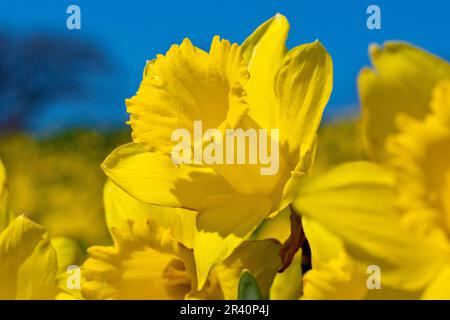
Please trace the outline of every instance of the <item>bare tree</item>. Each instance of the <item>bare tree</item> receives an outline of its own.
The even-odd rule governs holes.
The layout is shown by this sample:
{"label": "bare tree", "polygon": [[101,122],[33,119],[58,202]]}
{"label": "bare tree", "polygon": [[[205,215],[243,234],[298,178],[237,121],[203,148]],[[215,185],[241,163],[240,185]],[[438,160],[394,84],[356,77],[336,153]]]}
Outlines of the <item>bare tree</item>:
{"label": "bare tree", "polygon": [[88,91],[85,81],[88,76],[106,71],[109,66],[105,56],[96,46],[89,42],[50,34],[36,33],[21,39],[16,39],[6,34],[0,34],[0,134],[15,132],[25,129],[30,118],[34,117],[44,110],[49,104],[67,99],[78,99],[83,97]]}

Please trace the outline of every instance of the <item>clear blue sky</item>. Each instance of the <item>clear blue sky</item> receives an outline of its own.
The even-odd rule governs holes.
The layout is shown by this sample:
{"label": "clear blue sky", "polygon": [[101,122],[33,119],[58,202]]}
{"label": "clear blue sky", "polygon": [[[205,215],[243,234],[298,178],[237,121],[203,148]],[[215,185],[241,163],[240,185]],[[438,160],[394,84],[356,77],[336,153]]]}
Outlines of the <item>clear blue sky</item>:
{"label": "clear blue sky", "polygon": [[[133,95],[138,87],[145,61],[154,57],[158,53],[165,53],[171,44],[181,42],[184,37],[188,37],[199,47],[208,49],[212,37],[217,34],[234,42],[242,42],[258,25],[278,12],[287,16],[291,24],[288,47],[319,39],[331,54],[334,62],[334,90],[325,116],[329,119],[358,104],[355,81],[359,68],[368,64],[367,47],[372,42],[378,43],[392,39],[409,41],[447,59],[450,55],[449,24],[450,0],[413,1],[409,0],[352,0],[334,1],[278,0],[176,1],[166,0],[118,1],[80,0],[76,1],[48,0],[32,1],[16,0],[0,4],[0,28],[12,33],[23,34],[36,30],[46,31],[93,40],[108,53],[118,67],[113,75],[92,80],[95,87],[90,99],[78,102],[74,108],[65,108],[71,103],[61,103],[35,119],[35,127],[55,129],[68,124],[90,124],[100,128],[122,124],[128,118],[125,112],[124,99]],[[71,4],[77,4],[81,7],[82,30],[70,31],[66,28],[66,7]],[[381,6],[382,30],[367,30],[366,25],[366,9],[371,3]]]}

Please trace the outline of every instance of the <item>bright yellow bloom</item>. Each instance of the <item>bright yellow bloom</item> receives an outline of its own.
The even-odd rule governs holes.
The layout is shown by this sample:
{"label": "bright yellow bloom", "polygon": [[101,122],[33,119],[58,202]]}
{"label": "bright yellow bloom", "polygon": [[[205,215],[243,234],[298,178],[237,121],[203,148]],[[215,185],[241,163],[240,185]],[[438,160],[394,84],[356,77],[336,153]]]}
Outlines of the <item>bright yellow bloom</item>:
{"label": "bright yellow bloom", "polygon": [[[64,275],[65,267],[61,265],[58,271],[58,255],[51,243],[47,231],[41,226],[30,220],[26,214],[16,217],[8,202],[8,192],[6,184],[6,172],[0,160],[0,300],[7,299],[67,299],[73,297],[64,291],[64,282],[60,282],[61,288],[57,288],[57,274]],[[73,251],[65,244],[58,247],[67,253]],[[70,263],[68,259],[61,259],[60,263],[64,261]]]}
{"label": "bright yellow bloom", "polygon": [[[230,256],[212,270],[202,290],[197,290],[197,274],[192,249],[195,226],[195,214],[184,209],[159,207],[138,201],[113,184],[108,182],[105,187],[105,200],[106,216],[114,241],[114,247],[92,247],[88,251],[91,256],[83,265],[83,295],[90,299],[208,299],[236,299],[238,282],[242,270],[248,269],[255,275],[265,295],[279,267],[278,254],[280,246],[277,242],[269,240],[263,241],[248,241],[239,246]],[[151,219],[157,215],[163,226],[158,225]],[[184,214],[179,214],[178,210],[185,210]],[[124,216],[122,209],[129,213]]]}
{"label": "bright yellow bloom", "polygon": [[205,285],[201,291],[197,291],[196,274],[192,251],[175,241],[168,230],[164,230],[151,220],[132,221],[126,220],[126,225],[121,228],[113,228],[115,247],[91,247],[88,251],[92,258],[88,259],[83,266],[83,296],[89,299],[221,299],[237,299],[237,286],[240,274],[244,268],[253,267],[257,272],[257,278],[262,280],[263,288],[266,293],[279,265],[274,265],[270,271],[272,276],[257,271],[267,268],[263,259],[256,259],[248,253],[268,256],[273,259],[277,257],[278,245],[272,241],[246,242],[221,264],[211,272]]}
{"label": "bright yellow bloom", "polygon": [[[436,266],[436,273],[425,291],[423,298],[439,298],[450,299],[450,291],[446,285],[450,280],[450,130],[450,64],[424,51],[404,43],[387,43],[383,49],[372,47],[371,52],[377,74],[368,69],[362,71],[359,81],[363,109],[366,115],[365,122],[367,147],[377,158],[392,169],[396,178],[396,189],[395,202],[397,211],[400,212],[403,230],[398,231],[416,235],[421,242],[429,241],[434,244],[434,257],[423,263]],[[391,117],[389,126],[376,126],[374,120],[386,117],[386,109]],[[396,68],[391,68],[395,62]]]}
{"label": "bright yellow bloom", "polygon": [[[296,47],[288,51],[285,46],[289,25],[285,17],[279,14],[262,25],[240,46],[214,37],[209,53],[195,47],[187,38],[179,45],[172,46],[165,56],[159,55],[147,64],[142,82],[137,95],[126,101],[135,142],[116,149],[103,163],[103,167],[109,178],[135,198],[147,203],[167,207],[188,209],[197,213],[195,234],[193,246],[198,278],[198,290],[202,289],[212,268],[218,265],[233,253],[236,248],[248,238],[265,217],[289,209],[294,191],[301,177],[308,172],[314,157],[316,134],[324,108],[332,90],[332,62],[330,56],[318,41]],[[223,132],[225,128],[258,129],[279,129],[280,150],[278,174],[272,175],[260,175],[261,164],[249,165],[182,165],[177,167],[172,163],[169,152],[172,146],[171,133],[180,127],[192,131],[194,120],[201,120],[206,128],[217,128]]]}
{"label": "bright yellow bloom", "polygon": [[448,226],[449,173],[450,153],[449,125],[450,95],[449,90],[450,68],[448,63],[412,46],[402,43],[387,43],[383,49],[371,47],[372,60],[376,70],[363,69],[358,80],[363,111],[364,130],[366,146],[370,155],[385,166],[365,163],[345,164],[322,176],[313,178],[301,185],[294,206],[305,218],[309,217],[341,239],[350,255],[363,272],[368,265],[377,265],[381,271],[381,290],[370,290],[367,298],[418,298],[422,294],[422,298],[450,298],[448,290],[450,249]]}
{"label": "bright yellow bloom", "polygon": [[383,49],[376,45],[370,45],[369,52],[374,69],[366,68],[361,70],[358,80],[358,86],[362,109],[364,137],[368,154],[376,161],[386,161],[388,156],[385,146],[386,138],[397,131],[396,119],[399,114],[405,114],[417,119],[422,119],[430,112],[432,91],[439,82],[450,77],[450,65],[445,61],[433,55],[408,44],[399,42],[385,42]]}
{"label": "bright yellow bloom", "polygon": [[[394,289],[412,291],[421,289],[434,275],[443,257],[435,255],[440,251],[436,247],[434,239],[423,239],[417,235],[401,231],[401,222],[395,211],[394,201],[395,191],[395,180],[391,173],[381,166],[364,162],[355,162],[341,165],[322,175],[305,179],[304,183],[300,186],[294,206],[302,216],[304,221],[308,219],[338,237],[345,247],[345,251],[355,265],[357,273],[365,274],[368,267],[372,265],[378,266],[381,271],[381,290],[369,290],[366,298],[388,298]],[[306,223],[304,228],[307,239],[319,239],[321,235],[320,228],[313,228]],[[396,298],[407,297],[403,292],[401,296],[397,294]],[[309,243],[314,247],[313,240]],[[321,253],[317,250],[316,255]],[[312,257],[314,262],[314,251]]]}
{"label": "bright yellow bloom", "polygon": [[57,271],[57,260],[56,253],[51,245],[48,234],[43,228],[22,215],[18,217],[5,229],[0,233],[0,299],[50,299],[55,297],[59,293],[55,285],[55,279]]}
{"label": "bright yellow bloom", "polygon": [[413,232],[423,238],[433,237],[439,258],[433,259],[440,261],[442,268],[422,297],[434,299],[450,299],[450,290],[446,284],[450,283],[450,76],[448,81],[444,81],[437,85],[434,91],[431,106],[431,112],[422,120],[417,120],[405,115],[398,118],[399,133],[388,139],[387,149],[391,156],[391,163],[397,178],[397,186],[396,205],[402,216],[402,222],[406,232]]}

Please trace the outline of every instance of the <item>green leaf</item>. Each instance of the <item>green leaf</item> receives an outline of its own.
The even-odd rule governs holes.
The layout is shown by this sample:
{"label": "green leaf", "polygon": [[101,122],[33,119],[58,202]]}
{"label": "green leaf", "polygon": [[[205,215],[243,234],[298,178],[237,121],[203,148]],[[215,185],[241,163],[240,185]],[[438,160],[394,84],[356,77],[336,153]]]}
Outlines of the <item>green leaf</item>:
{"label": "green leaf", "polygon": [[248,270],[243,270],[243,271],[240,278],[238,288],[238,300],[263,300],[262,294],[254,277]]}

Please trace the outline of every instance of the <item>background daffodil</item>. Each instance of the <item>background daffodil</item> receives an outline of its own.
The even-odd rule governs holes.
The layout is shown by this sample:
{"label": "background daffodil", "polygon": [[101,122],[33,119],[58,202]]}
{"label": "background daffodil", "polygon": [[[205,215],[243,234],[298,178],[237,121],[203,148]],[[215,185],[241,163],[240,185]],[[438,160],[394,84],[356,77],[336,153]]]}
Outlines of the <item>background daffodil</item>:
{"label": "background daffodil", "polygon": [[[434,280],[430,279],[423,298],[450,298],[450,293],[445,283],[449,282],[450,248],[450,217],[449,201],[450,194],[450,63],[407,43],[388,42],[381,48],[372,45],[370,52],[377,73],[367,68],[362,71],[358,80],[363,110],[366,116],[363,118],[367,148],[374,157],[391,169],[396,179],[395,205],[397,210],[401,215],[402,227],[399,232],[413,234],[421,242],[432,242],[434,257],[423,263],[435,268]],[[386,116],[385,110],[389,110],[390,122],[376,126],[374,122]],[[422,256],[424,252],[418,252],[415,256]]]}
{"label": "background daffodil", "polygon": [[[93,247],[88,250],[91,257],[83,266],[83,297],[93,299],[236,299],[240,274],[245,269],[250,270],[255,276],[264,294],[268,296],[268,291],[280,264],[278,256],[280,244],[273,240],[244,242],[226,259],[212,270],[205,285],[201,290],[197,290],[197,279],[196,266],[192,250],[196,213],[185,209],[164,207],[147,204],[132,197],[113,183],[109,182],[105,185],[105,204],[107,221],[115,243],[114,247]],[[160,224],[151,219],[156,216]]]}
{"label": "background daffodil", "polygon": [[413,232],[423,238],[434,238],[437,257],[428,263],[441,262],[441,269],[436,277],[427,288],[423,297],[433,299],[450,299],[450,290],[446,284],[450,282],[450,76],[449,80],[439,83],[434,90],[431,105],[431,112],[421,121],[405,116],[398,122],[400,132],[388,139],[387,148],[391,155],[391,161],[397,180],[397,189],[396,202],[398,209],[402,215],[402,221],[405,228],[404,232]]}
{"label": "background daffodil", "polygon": [[0,299],[18,299],[22,300],[35,299],[72,299],[73,295],[68,292],[65,280],[66,266],[80,260],[74,257],[74,252],[80,248],[68,239],[52,239],[57,246],[56,251],[48,233],[43,227],[34,222],[25,214],[16,217],[9,204],[6,175],[6,171],[0,159]]}
{"label": "background daffodil", "polygon": [[[195,47],[186,38],[180,46],[175,45],[164,55],[159,55],[147,64],[139,91],[127,104],[134,142],[118,148],[103,163],[104,170],[110,179],[134,197],[146,203],[169,207],[183,208],[198,212],[196,219],[196,232],[193,245],[197,271],[199,290],[204,285],[212,268],[226,259],[254,230],[268,216],[287,208],[292,199],[293,192],[301,176],[308,172],[314,157],[316,134],[324,108],[332,90],[332,62],[330,56],[319,42],[301,45],[288,51],[285,46],[289,25],[285,17],[279,14],[262,25],[240,46],[215,37],[212,42],[209,54]],[[171,132],[178,128],[191,129],[194,120],[202,120],[207,128],[280,129],[280,171],[274,176],[262,176],[259,171],[260,165],[183,165],[175,167],[170,158]]]}
{"label": "background daffodil", "polygon": [[405,114],[417,119],[422,119],[430,112],[432,92],[435,86],[441,81],[450,78],[450,65],[444,60],[407,43],[390,41],[385,43],[383,47],[374,44],[369,47],[369,54],[374,68],[363,68],[358,78],[358,86],[362,110],[363,134],[367,152],[372,159],[378,161],[387,161],[387,151],[385,147],[386,138],[391,134],[397,132],[396,120],[399,114]]}
{"label": "background daffodil", "polygon": [[54,286],[57,269],[57,264],[56,253],[50,244],[49,237],[44,228],[29,220],[27,216],[23,215],[15,218],[12,210],[9,206],[6,171],[0,159],[0,299],[27,299],[52,298],[57,294]]}
{"label": "background daffodil", "polygon": [[[365,140],[369,155],[382,164],[350,163],[337,167],[326,174],[313,177],[300,186],[294,206],[305,218],[310,218],[340,238],[350,256],[363,271],[370,265],[377,265],[381,270],[381,290],[370,290],[366,298],[432,298],[448,298],[448,292],[445,285],[448,273],[449,249],[446,204],[448,197],[448,163],[447,154],[450,147],[448,137],[448,112],[450,105],[448,98],[448,84],[444,80],[450,76],[448,63],[421,50],[404,43],[388,43],[385,48],[371,47],[372,59],[377,71],[363,69],[358,80],[363,110],[363,121]],[[305,224],[305,232],[311,239],[311,232]],[[319,198],[328,200],[320,202]]]}
{"label": "background daffodil", "polygon": [[[381,290],[368,290],[368,298],[380,298],[387,297],[391,289],[406,290],[412,291],[417,290],[434,274],[436,265],[428,262],[435,254],[433,241],[423,241],[417,236],[401,232],[401,223],[394,206],[395,180],[392,174],[381,166],[366,162],[354,162],[340,165],[326,173],[315,176],[308,177],[300,187],[293,207],[302,215],[302,220],[311,219],[315,224],[305,224],[304,229],[308,240],[318,239],[321,235],[321,228],[326,229],[341,240],[349,257],[355,264],[360,273],[366,273],[367,268],[372,265],[378,266],[381,270]],[[310,228],[319,223],[320,228]],[[318,248],[315,253],[321,255]],[[311,256],[314,262],[314,251]],[[314,248],[314,243],[309,244]],[[416,267],[421,264],[421,268]]]}
{"label": "background daffodil", "polygon": [[9,224],[0,234],[0,299],[54,299],[59,292],[56,286],[57,264],[57,258],[56,253],[51,244],[46,230],[30,220],[22,214]]}

